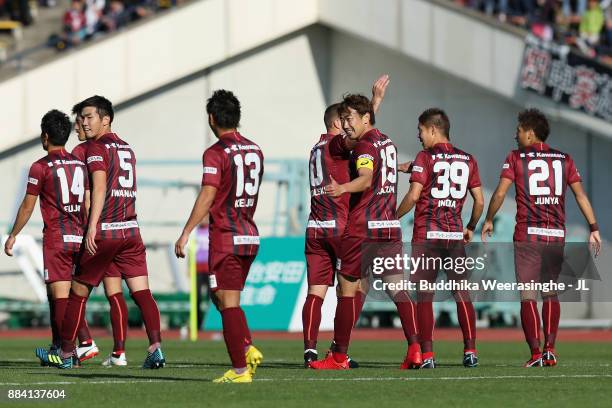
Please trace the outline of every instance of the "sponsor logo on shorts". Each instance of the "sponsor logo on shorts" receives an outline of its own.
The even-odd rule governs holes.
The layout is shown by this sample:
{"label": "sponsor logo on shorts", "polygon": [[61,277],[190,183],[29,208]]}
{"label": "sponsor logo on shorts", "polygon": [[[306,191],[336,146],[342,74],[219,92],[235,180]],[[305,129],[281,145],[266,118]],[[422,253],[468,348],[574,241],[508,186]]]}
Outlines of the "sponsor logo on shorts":
{"label": "sponsor logo on shorts", "polygon": [[93,162],[103,162],[103,160],[102,156],[91,156],[87,158],[87,164],[89,164]]}
{"label": "sponsor logo on shorts", "polygon": [[38,185],[38,179],[31,177],[29,177],[28,182],[29,183],[34,185]]}
{"label": "sponsor logo on shorts", "polygon": [[217,170],[218,171],[216,167],[204,167],[203,173],[206,174],[213,174],[213,175],[217,174]]}
{"label": "sponsor logo on shorts", "polygon": [[538,228],[540,227],[528,227],[527,233],[530,235],[535,235],[551,237],[563,237],[566,235],[565,234],[564,230],[560,229]]}
{"label": "sponsor logo on shorts", "polygon": [[401,228],[401,224],[399,220],[386,220],[382,221],[368,221],[368,229],[374,229],[393,228]]}
{"label": "sponsor logo on shorts", "polygon": [[212,289],[216,289],[218,285],[217,282],[216,276],[213,274],[211,274],[209,280],[210,284],[210,288]]}
{"label": "sponsor logo on shorts", "polygon": [[258,236],[235,236],[234,235],[233,240],[234,245],[259,245],[260,243],[260,237]]}
{"label": "sponsor logo on shorts", "polygon": [[335,228],[336,226],[336,221],[334,220],[321,221],[315,220],[309,220],[308,223],[307,228]]}
{"label": "sponsor logo on shorts", "polygon": [[82,236],[72,235],[63,235],[63,241],[66,243],[82,243]]}
{"label": "sponsor logo on shorts", "polygon": [[427,231],[426,238],[429,239],[437,239],[458,240],[463,240],[463,232],[438,231]]}
{"label": "sponsor logo on shorts", "polygon": [[412,170],[412,172],[417,172],[422,173],[423,171],[423,167],[419,166],[413,165]]}
{"label": "sponsor logo on shorts", "polygon": [[103,223],[101,225],[101,229],[104,230],[120,230],[133,228],[137,228],[138,226],[138,222],[136,221],[125,221],[125,222]]}

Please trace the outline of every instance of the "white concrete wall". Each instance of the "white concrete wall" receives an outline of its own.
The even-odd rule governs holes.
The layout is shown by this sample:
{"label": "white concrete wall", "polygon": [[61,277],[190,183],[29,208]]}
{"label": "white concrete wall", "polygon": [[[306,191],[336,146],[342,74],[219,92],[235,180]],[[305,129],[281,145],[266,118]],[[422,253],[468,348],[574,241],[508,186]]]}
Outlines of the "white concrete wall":
{"label": "white concrete wall", "polygon": [[202,0],[172,11],[150,21],[79,50],[67,53],[53,62],[34,69],[0,84],[0,99],[3,107],[0,111],[0,151],[31,138],[39,133],[39,122],[43,114],[54,107],[68,112],[74,103],[93,94],[103,94],[115,103],[119,103],[154,89],[284,35],[314,23],[317,17],[316,0],[302,0],[298,2],[288,2],[281,0]]}
{"label": "white concrete wall", "polygon": [[604,137],[612,137],[612,124],[576,111],[521,89],[517,86],[522,60],[524,40],[520,35],[502,30],[466,15],[426,0],[319,0],[319,19],[323,24],[386,47],[435,68],[488,90],[500,97],[506,98],[522,105],[533,105],[545,110],[552,117],[563,120],[576,126],[595,132]]}

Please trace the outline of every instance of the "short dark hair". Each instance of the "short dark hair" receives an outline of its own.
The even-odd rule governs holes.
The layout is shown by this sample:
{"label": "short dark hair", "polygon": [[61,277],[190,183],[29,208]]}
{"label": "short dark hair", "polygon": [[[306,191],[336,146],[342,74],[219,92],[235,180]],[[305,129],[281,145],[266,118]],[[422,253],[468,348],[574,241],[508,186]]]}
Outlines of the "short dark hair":
{"label": "short dark hair", "polygon": [[450,121],[445,111],[439,108],[430,108],[421,113],[418,119],[418,123],[424,126],[431,127],[435,127],[449,139],[450,139]]}
{"label": "short dark hair", "polygon": [[64,146],[68,140],[72,127],[69,117],[64,113],[58,110],[54,109],[44,115],[41,121],[41,132],[48,135],[50,143],[56,146]]}
{"label": "short dark hair", "polygon": [[333,125],[333,123],[339,116],[339,112],[338,112],[341,105],[340,103],[334,103],[326,108],[324,115],[324,121],[326,129],[331,129]]}
{"label": "short dark hair", "polygon": [[75,104],[72,109],[71,113],[74,115],[79,116],[81,115],[82,107],[82,102],[78,102],[80,103]]}
{"label": "short dark hair", "polygon": [[114,116],[114,112],[112,103],[103,96],[95,95],[88,98],[79,103],[74,107],[80,106],[81,110],[87,107],[95,107],[98,114],[101,118],[108,115],[110,119],[110,123],[112,123]]}
{"label": "short dark hair", "polygon": [[529,108],[518,113],[518,125],[525,131],[532,130],[536,136],[540,141],[545,142],[549,135],[550,131],[550,125],[545,115],[540,110],[533,108]]}
{"label": "short dark hair", "polygon": [[339,109],[339,113],[342,114],[348,112],[348,108],[351,108],[357,111],[360,116],[363,116],[368,113],[370,114],[370,124],[373,125],[375,124],[375,115],[371,101],[366,97],[360,94],[346,94],[344,96]]}
{"label": "short dark hair", "polygon": [[211,97],[207,100],[206,109],[208,114],[212,115],[217,126],[223,129],[231,129],[236,128],[239,126],[241,115],[241,106],[239,101],[235,95],[230,91],[222,89],[220,90],[216,90]]}

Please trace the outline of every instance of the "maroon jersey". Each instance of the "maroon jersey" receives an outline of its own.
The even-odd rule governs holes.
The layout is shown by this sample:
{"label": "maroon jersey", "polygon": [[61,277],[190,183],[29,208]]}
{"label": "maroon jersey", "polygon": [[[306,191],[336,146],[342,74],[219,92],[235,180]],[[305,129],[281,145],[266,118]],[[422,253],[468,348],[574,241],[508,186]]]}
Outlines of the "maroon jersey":
{"label": "maroon jersey", "polygon": [[98,224],[97,237],[104,239],[109,238],[122,238],[139,236],[139,230],[135,206],[137,189],[136,180],[136,157],[130,146],[113,133],[107,133],[97,140],[88,141],[87,152],[87,164],[89,173],[92,174],[96,171],[104,171],[106,175],[106,193],[104,206]]}
{"label": "maroon jersey", "polygon": [[463,240],[462,209],[469,189],[481,186],[477,163],[473,156],[453,146],[449,143],[438,143],[431,148],[419,152],[414,160],[410,182],[417,182],[423,186],[420,196],[416,204],[412,242],[422,242],[433,239],[452,240]]}
{"label": "maroon jersey", "polygon": [[311,202],[311,206],[306,235],[306,239],[312,239],[343,236],[347,222],[350,196],[346,194],[334,199],[325,193],[325,185],[331,183],[332,176],[339,184],[350,182],[349,165],[349,154],[342,146],[342,135],[322,134],[318,143],[312,149],[310,154],[309,171]]}
{"label": "maroon jersey", "polygon": [[87,140],[80,143],[74,147],[71,153],[74,156],[79,160],[85,163],[86,161],[86,156],[89,140]]}
{"label": "maroon jersey", "polygon": [[256,255],[259,247],[259,236],[257,227],[253,219],[258,200],[259,187],[262,179],[264,168],[263,164],[264,158],[260,147],[237,132],[230,132],[220,136],[219,140],[205,151],[203,157],[203,169],[202,186],[210,185],[217,188],[217,192],[210,210],[210,251],[240,255]]}
{"label": "maroon jersey", "polygon": [[66,251],[74,251],[79,249],[83,234],[82,223],[85,212],[84,203],[85,191],[88,187],[85,164],[62,148],[52,152],[32,164],[29,172],[26,193],[33,195],[40,196],[40,206],[44,224],[43,233],[43,245],[48,248],[60,248]]}
{"label": "maroon jersey", "polygon": [[582,181],[580,176],[571,157],[567,154],[551,148],[544,143],[538,143],[526,148],[514,150],[506,157],[500,177],[509,179],[515,183],[517,209],[514,241],[543,242],[565,242],[565,192],[568,185]]}
{"label": "maroon jersey", "polygon": [[349,236],[354,237],[378,240],[401,240],[401,229],[400,222],[396,216],[397,194],[397,150],[392,140],[375,128],[367,132],[357,143],[352,152],[351,164],[354,174],[363,167],[373,170],[372,186],[361,193],[351,195],[348,225],[346,230]]}

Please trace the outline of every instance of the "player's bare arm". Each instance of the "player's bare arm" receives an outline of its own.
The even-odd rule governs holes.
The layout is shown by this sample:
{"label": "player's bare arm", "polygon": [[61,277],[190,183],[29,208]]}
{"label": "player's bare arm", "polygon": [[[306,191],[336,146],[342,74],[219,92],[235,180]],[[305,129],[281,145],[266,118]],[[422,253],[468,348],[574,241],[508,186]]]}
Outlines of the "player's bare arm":
{"label": "player's bare arm", "polygon": [[421,194],[423,186],[421,183],[416,182],[412,182],[410,186],[409,190],[404,197],[397,210],[397,218],[400,219],[406,214],[410,212],[418,200]]}
{"label": "player's bare arm", "polygon": [[175,255],[179,258],[184,258],[186,255],[184,249],[188,241],[189,236],[195,227],[200,224],[203,219],[208,215],[211,206],[214,201],[217,192],[217,188],[209,185],[205,185],[201,189],[187,222],[179,238],[175,244]]}
{"label": "player's bare arm", "polygon": [[378,113],[381,104],[384,98],[385,93],[390,81],[389,75],[385,74],[379,77],[374,83],[372,87],[372,104],[374,113]]}
{"label": "player's bare arm", "polygon": [[326,186],[326,193],[333,197],[338,197],[345,193],[357,193],[362,192],[371,187],[372,183],[373,172],[370,168],[359,168],[358,172],[359,176],[350,182],[341,185],[336,182],[333,178],[330,184]]}
{"label": "player's bare arm", "polygon": [[399,172],[406,173],[411,173],[412,169],[412,165],[413,163],[412,161],[408,161],[408,162],[398,164],[397,169]]}
{"label": "player's bare arm", "polygon": [[500,178],[500,181],[495,191],[492,196],[488,209],[484,224],[483,225],[481,233],[481,238],[483,242],[486,242],[486,238],[491,236],[493,232],[493,219],[501,207],[502,205],[508,190],[512,184],[512,180],[505,178]]}
{"label": "player's bare arm", "polygon": [[469,243],[473,238],[473,234],[477,224],[482,214],[484,207],[484,198],[483,193],[481,187],[476,187],[469,190],[473,199],[473,203],[471,216],[469,221],[464,231],[464,243]]}
{"label": "player's bare arm", "polygon": [[596,257],[598,256],[601,248],[601,240],[593,208],[581,182],[577,182],[570,185],[570,187],[575,196],[577,204],[589,225],[591,230],[589,238],[589,242],[593,249]]}
{"label": "player's bare arm", "polygon": [[86,214],[90,214],[89,213],[91,206],[91,193],[89,189],[88,188],[85,192],[85,197],[84,202]]}
{"label": "player's bare arm", "polygon": [[88,252],[93,255],[96,252],[97,248],[95,241],[97,226],[105,202],[106,190],[106,180],[107,176],[105,171],[97,170],[92,173],[92,179],[93,187],[91,197],[91,206],[88,225],[88,228],[85,240],[85,247]]}
{"label": "player's bare arm", "polygon": [[28,222],[34,210],[37,199],[37,195],[26,194],[19,208],[13,227],[5,244],[4,252],[9,256],[13,256],[13,252],[12,250],[17,236]]}

